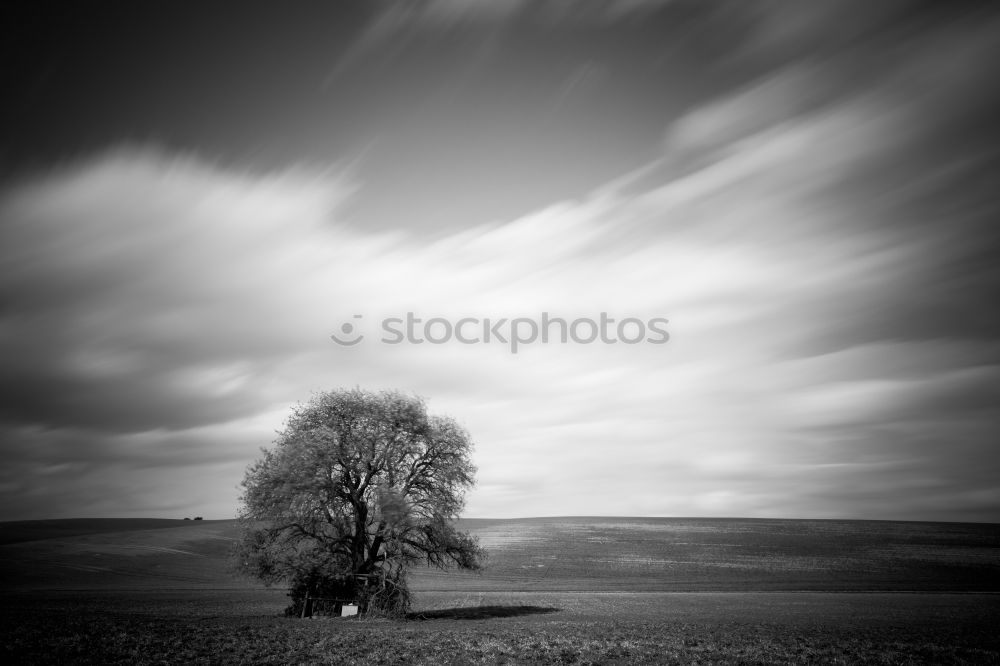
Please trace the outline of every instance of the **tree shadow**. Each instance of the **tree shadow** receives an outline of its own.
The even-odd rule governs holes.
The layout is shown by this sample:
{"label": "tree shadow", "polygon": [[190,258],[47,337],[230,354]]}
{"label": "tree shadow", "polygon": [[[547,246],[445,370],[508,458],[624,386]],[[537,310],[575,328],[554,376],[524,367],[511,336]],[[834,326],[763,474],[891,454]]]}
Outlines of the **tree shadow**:
{"label": "tree shadow", "polygon": [[471,620],[543,614],[558,612],[560,608],[525,605],[510,606],[494,605],[485,606],[465,607],[408,613],[405,618],[412,620],[454,619],[461,620]]}

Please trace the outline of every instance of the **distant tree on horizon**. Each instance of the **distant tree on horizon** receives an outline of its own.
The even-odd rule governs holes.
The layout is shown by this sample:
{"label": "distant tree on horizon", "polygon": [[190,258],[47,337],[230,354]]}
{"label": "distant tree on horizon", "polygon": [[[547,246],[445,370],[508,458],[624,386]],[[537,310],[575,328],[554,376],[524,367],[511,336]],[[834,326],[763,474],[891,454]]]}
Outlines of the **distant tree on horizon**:
{"label": "distant tree on horizon", "polygon": [[409,609],[406,569],[421,562],[443,568],[482,569],[485,554],[475,538],[453,526],[464,504],[464,491],[474,484],[475,468],[470,459],[472,444],[466,431],[450,418],[428,416],[423,400],[395,392],[374,393],[356,389],[325,392],[295,409],[273,447],[247,469],[238,517],[241,531],[233,552],[238,570],[268,584],[288,583],[292,600],[288,614],[301,614],[308,598],[357,599],[362,613],[400,614]]}

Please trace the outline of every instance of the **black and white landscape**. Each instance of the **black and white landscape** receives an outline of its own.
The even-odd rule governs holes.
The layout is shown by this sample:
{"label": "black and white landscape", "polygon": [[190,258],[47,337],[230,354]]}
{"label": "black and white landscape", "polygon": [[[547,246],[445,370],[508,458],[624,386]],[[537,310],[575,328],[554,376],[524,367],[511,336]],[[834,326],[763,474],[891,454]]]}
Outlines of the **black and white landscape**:
{"label": "black and white landscape", "polygon": [[[15,663],[997,663],[1000,578],[1000,294],[998,206],[1000,11],[990,3],[635,0],[456,0],[200,3],[10,2],[0,16],[0,389],[0,661]],[[468,432],[476,473],[456,526],[477,538],[488,558],[481,573],[411,569],[412,611],[394,620],[281,617],[286,591],[235,575],[243,476],[296,408],[322,392],[354,388],[423,397],[430,414],[448,416]],[[402,522],[423,520],[401,493],[392,513]],[[371,504],[386,517],[391,479]]]}

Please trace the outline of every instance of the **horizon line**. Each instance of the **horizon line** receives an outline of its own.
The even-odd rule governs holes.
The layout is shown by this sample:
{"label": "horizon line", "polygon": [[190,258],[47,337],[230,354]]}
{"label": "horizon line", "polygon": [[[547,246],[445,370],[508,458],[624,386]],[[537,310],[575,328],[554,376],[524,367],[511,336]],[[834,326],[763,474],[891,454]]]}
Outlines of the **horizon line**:
{"label": "horizon line", "polygon": [[[930,523],[1000,525],[1000,521],[980,520],[868,518],[836,517],[828,517],[734,516],[666,516],[644,515],[544,515],[509,517],[459,516],[458,520],[509,521],[546,520],[618,519],[623,520],[690,520],[745,521],[759,520],[766,521],[796,521],[863,522]],[[238,517],[214,518],[201,517],[197,521],[192,517],[179,518],[155,516],[77,516],[75,517],[41,518],[25,518],[0,520],[0,525],[11,523],[69,521],[104,520],[163,520],[181,522],[210,522],[237,521]]]}

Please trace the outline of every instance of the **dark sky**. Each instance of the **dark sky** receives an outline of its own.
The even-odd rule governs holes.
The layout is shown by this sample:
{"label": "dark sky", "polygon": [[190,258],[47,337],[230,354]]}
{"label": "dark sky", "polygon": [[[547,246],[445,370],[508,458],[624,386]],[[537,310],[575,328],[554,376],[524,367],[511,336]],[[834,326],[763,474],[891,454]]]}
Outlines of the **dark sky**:
{"label": "dark sky", "polygon": [[[192,151],[222,163],[277,169],[295,163],[352,165],[370,194],[351,211],[359,224],[379,226],[462,226],[525,214],[556,199],[574,198],[662,154],[664,125],[724,91],[742,86],[792,62],[831,59],[832,93],[866,84],[873,60],[893,57],[892,48],[910,32],[962,16],[964,12],[895,2],[803,9],[767,3],[708,2],[632,3],[576,2],[525,3],[521,2],[383,2],[259,3],[203,2],[195,8],[172,2],[14,3],[4,24],[4,89],[2,169],[7,173],[77,159],[122,143],[151,144],[173,151]],[[449,188],[448,206],[442,207],[435,193]],[[410,219],[399,220],[398,202],[404,201]]]}
{"label": "dark sky", "polygon": [[[13,2],[0,18],[0,179],[0,341],[1,519],[90,515],[232,515],[241,474],[296,402],[315,390],[356,385],[414,390],[468,426],[479,443],[480,487],[468,498],[471,515],[753,515],[1000,521],[997,438],[1000,335],[997,213],[1000,15],[989,3],[426,0],[410,2],[235,3]],[[377,319],[408,311],[446,317],[614,316],[671,319],[671,343],[661,346],[532,346],[518,355],[486,345],[381,345],[374,341]],[[364,345],[340,349],[328,336],[356,314],[370,328]]]}

